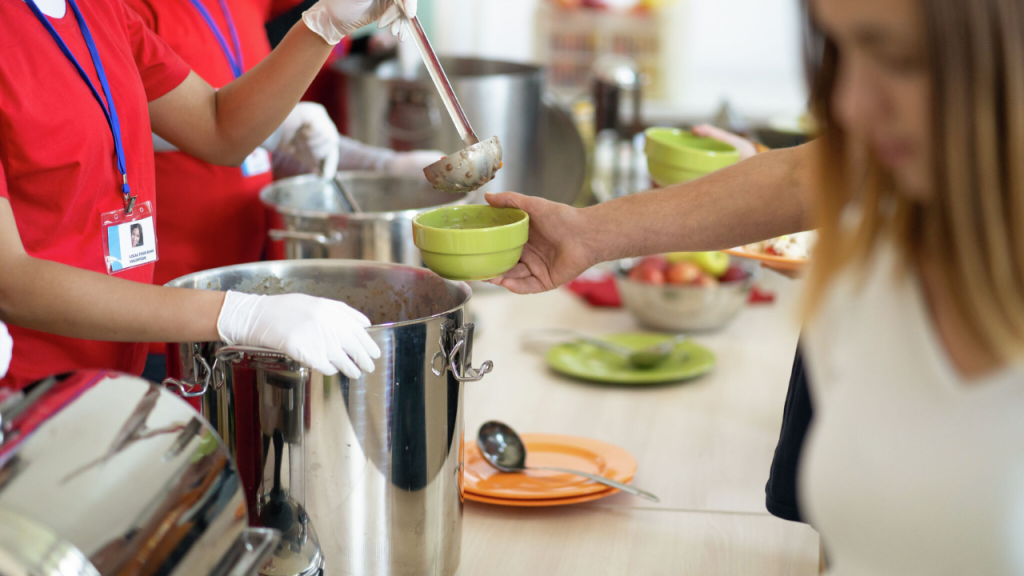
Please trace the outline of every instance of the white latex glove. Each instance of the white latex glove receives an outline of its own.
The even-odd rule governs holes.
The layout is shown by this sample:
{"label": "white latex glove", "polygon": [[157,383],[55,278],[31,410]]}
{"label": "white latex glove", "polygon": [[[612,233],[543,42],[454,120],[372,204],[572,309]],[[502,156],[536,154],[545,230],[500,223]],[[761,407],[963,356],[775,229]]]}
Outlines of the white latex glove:
{"label": "white latex glove", "polygon": [[387,172],[394,175],[406,175],[423,176],[423,169],[446,156],[442,152],[434,150],[417,150],[413,151],[396,153],[386,168]]}
{"label": "white latex glove", "polygon": [[361,377],[361,370],[372,373],[374,369],[373,359],[380,358],[381,351],[365,330],[371,325],[366,316],[341,302],[300,294],[265,296],[228,291],[218,319],[217,326],[221,340],[230,345],[244,345],[264,347],[284,353],[294,360],[326,375],[333,375],[339,371],[352,380]]}
{"label": "white latex glove", "polygon": [[422,175],[422,169],[445,156],[441,151],[421,150],[406,152],[399,152],[386,148],[371,146],[350,138],[342,136],[340,142],[340,150],[338,170],[366,170],[386,173],[396,175]]}
{"label": "white latex glove", "polygon": [[300,101],[277,130],[263,143],[264,147],[274,152],[292,157],[316,172],[322,171],[325,178],[333,178],[337,169],[341,136],[326,110],[321,104]]}
{"label": "white latex glove", "polygon": [[[378,21],[378,28],[390,27],[391,33],[404,39],[408,34],[408,29],[401,9],[395,4],[395,0],[320,0],[304,13],[302,19],[307,26],[331,45],[335,45],[345,36],[375,21]],[[411,18],[416,15],[417,0],[404,0],[406,18]]]}
{"label": "white latex glove", "polygon": [[0,321],[0,379],[4,378],[9,368],[12,357],[13,347],[13,341],[4,323]]}

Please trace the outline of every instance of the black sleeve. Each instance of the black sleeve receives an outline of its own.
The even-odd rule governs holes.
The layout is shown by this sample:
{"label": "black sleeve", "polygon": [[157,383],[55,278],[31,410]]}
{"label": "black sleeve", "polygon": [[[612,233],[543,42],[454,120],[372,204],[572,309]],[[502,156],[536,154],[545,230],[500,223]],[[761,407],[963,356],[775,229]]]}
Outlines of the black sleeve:
{"label": "black sleeve", "polygon": [[801,349],[797,348],[785,404],[781,431],[770,471],[770,475],[766,488],[766,505],[769,512],[776,517],[792,521],[803,522],[797,497],[797,474],[805,437],[812,418],[812,410]]}

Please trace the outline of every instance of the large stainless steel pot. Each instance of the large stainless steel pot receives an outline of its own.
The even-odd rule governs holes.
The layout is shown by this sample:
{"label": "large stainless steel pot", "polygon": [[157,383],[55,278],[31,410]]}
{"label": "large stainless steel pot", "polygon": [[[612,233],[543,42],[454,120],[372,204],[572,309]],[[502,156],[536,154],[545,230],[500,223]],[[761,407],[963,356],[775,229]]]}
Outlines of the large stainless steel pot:
{"label": "large stainless steel pot", "polygon": [[4,575],[241,576],[252,574],[275,547],[279,535],[273,530],[248,528],[242,488],[228,451],[212,428],[178,397],[140,378],[103,371],[84,371],[45,380],[0,402],[0,573]]}
{"label": "large stainless steel pot", "polygon": [[422,176],[394,176],[371,172],[340,172],[338,179],[364,212],[352,214],[343,210],[344,201],[336,187],[313,175],[282,179],[264,188],[259,196],[268,209],[270,222],[268,255],[273,259],[329,258],[371,260],[421,266],[423,261],[412,237],[412,219],[418,213],[436,206],[468,203],[468,194],[452,194],[435,190]]}
{"label": "large stainless steel pot", "polygon": [[368,331],[383,351],[374,372],[354,381],[340,375],[325,377],[274,352],[209,343],[180,344],[177,350],[182,381],[210,386],[203,398],[203,411],[227,440],[237,459],[247,493],[260,522],[284,530],[284,541],[267,574],[310,574],[323,567],[329,576],[452,576],[459,564],[461,543],[463,435],[463,382],[478,380],[492,368],[489,362],[478,370],[471,367],[473,326],[467,322],[471,291],[465,283],[447,281],[425,269],[361,261],[297,260],[241,265],[198,273],[171,282],[172,286],[266,294],[303,293],[344,301],[368,315],[374,325]]}
{"label": "large stainless steel pot", "polygon": [[[465,112],[478,134],[497,135],[501,140],[504,166],[482,190],[496,192],[511,190],[571,204],[580,193],[585,176],[586,160],[583,144],[570,119],[554,105],[542,101],[542,68],[517,63],[467,58],[442,58],[441,62]],[[336,112],[341,115],[340,124],[347,135],[367,143],[401,150],[420,149],[438,149],[450,153],[465,147],[457,131],[445,115],[443,105],[425,69],[421,65],[414,79],[403,77],[397,59],[379,63],[352,56],[338,62],[332,70],[342,78],[341,104]],[[544,178],[549,175],[555,177],[551,182]]]}

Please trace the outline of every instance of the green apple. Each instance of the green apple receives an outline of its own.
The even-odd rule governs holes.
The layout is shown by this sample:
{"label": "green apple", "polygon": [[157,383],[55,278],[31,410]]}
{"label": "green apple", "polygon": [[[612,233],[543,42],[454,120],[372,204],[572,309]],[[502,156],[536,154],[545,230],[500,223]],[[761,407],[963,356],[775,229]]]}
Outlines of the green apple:
{"label": "green apple", "polygon": [[679,252],[667,254],[666,259],[670,265],[680,262],[692,262],[698,266],[707,274],[715,278],[721,277],[728,270],[730,262],[730,256],[723,252],[714,251],[712,252]]}
{"label": "green apple", "polygon": [[681,262],[692,262],[693,258],[696,253],[686,252],[675,252],[664,255],[666,259],[669,264],[675,264]]}
{"label": "green apple", "polygon": [[715,278],[719,278],[728,270],[730,263],[730,256],[723,252],[714,251],[710,252],[702,252],[694,253],[693,262],[699,266],[706,273]]}

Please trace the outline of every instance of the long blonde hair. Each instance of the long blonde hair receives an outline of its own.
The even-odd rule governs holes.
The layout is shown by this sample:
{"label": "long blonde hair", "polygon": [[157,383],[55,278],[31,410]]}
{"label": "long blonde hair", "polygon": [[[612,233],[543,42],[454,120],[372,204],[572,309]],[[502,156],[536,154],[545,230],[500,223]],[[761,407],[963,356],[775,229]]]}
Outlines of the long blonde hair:
{"label": "long blonde hair", "polygon": [[[815,55],[811,72],[812,109],[821,130],[815,215],[820,234],[811,275],[809,310],[813,313],[838,271],[867,261],[881,237],[893,238],[908,263],[925,256],[938,262],[960,313],[976,337],[1004,361],[1024,356],[1024,3],[1020,0],[919,0],[925,17],[929,44],[933,127],[933,200],[920,204],[895,193],[891,178],[866,152],[851,147],[831,108],[841,55],[833,43],[812,32],[809,45]],[[860,221],[853,227],[839,225],[845,213],[857,212]],[[853,154],[865,159],[857,168],[850,165]]]}

